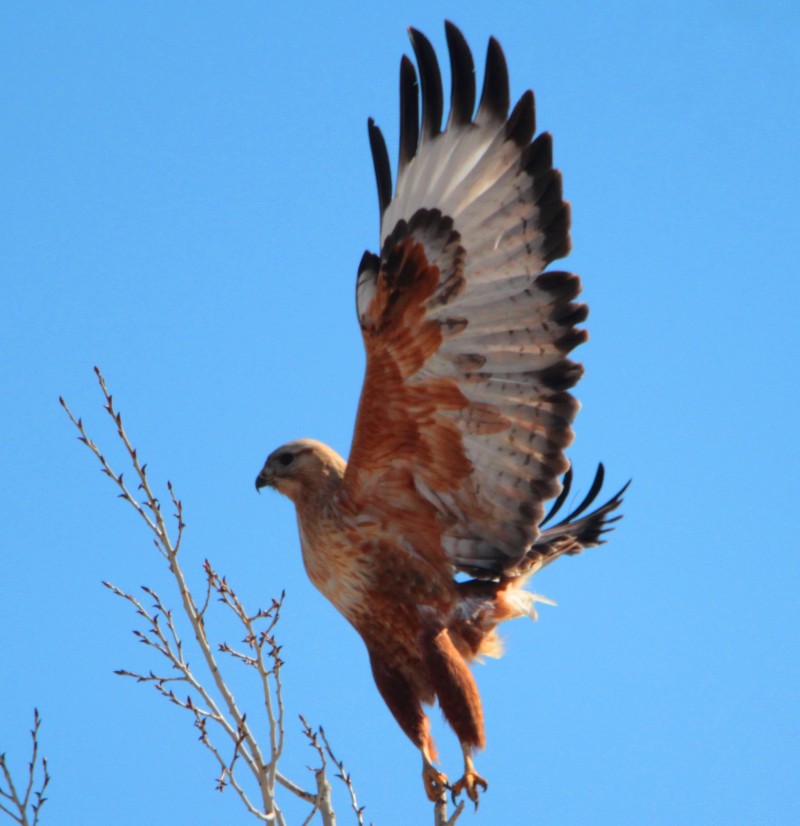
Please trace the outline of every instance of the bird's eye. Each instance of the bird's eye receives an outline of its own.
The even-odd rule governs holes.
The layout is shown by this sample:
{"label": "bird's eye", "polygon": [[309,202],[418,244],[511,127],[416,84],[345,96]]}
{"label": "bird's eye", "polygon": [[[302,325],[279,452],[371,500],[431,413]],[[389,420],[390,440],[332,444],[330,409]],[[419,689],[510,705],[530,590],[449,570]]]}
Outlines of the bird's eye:
{"label": "bird's eye", "polygon": [[283,466],[287,466],[291,464],[294,460],[294,455],[288,452],[282,452],[277,457],[277,462]]}

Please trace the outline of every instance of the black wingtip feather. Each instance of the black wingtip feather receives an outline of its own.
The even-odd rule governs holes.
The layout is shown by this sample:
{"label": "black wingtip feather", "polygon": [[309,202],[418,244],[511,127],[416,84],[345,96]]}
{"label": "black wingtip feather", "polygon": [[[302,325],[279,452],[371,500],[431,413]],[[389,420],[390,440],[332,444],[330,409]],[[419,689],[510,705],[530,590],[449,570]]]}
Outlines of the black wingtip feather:
{"label": "black wingtip feather", "polygon": [[[599,463],[592,485],[580,504],[563,519],[551,527],[549,531],[565,525],[575,520],[591,506],[601,490],[605,476],[605,469],[603,463]],[[573,480],[573,471],[571,466],[562,479],[563,489],[548,512],[539,525],[541,529],[559,512],[570,493]],[[599,507],[595,513],[607,513],[614,510],[620,503],[632,480],[628,480],[606,503]],[[622,514],[613,517],[603,519],[603,525],[607,525],[622,519]]]}
{"label": "black wingtip feather", "polygon": [[560,509],[569,495],[573,478],[573,471],[571,465],[563,477],[562,484],[562,488],[561,492],[542,521],[540,523],[539,527],[544,527],[546,524]]}
{"label": "black wingtip feather", "polygon": [[534,284],[537,288],[546,291],[551,295],[553,300],[569,301],[579,295],[582,289],[581,278],[573,273],[553,270],[545,272],[536,277]]}
{"label": "black wingtip feather", "polygon": [[[588,331],[582,328],[570,328],[561,336],[555,340],[554,344],[563,354],[567,354],[580,345],[586,342],[589,336]],[[583,370],[581,366],[581,377]]]}
{"label": "black wingtip feather", "polygon": [[377,186],[380,212],[381,217],[390,203],[392,195],[392,181],[390,164],[386,144],[381,131],[371,117],[368,121],[368,131],[371,150],[373,158],[374,168]]}
{"label": "black wingtip feather", "polygon": [[604,480],[605,470],[602,461],[598,466],[595,477],[589,491],[581,502],[559,525],[565,524],[570,521],[575,519],[587,509],[592,503],[601,489]]}
{"label": "black wingtip feather", "polygon": [[536,178],[548,170],[552,168],[553,162],[552,135],[547,132],[542,132],[524,151],[522,157],[522,167],[531,177]]}
{"label": "black wingtip feather", "polygon": [[533,91],[527,90],[517,103],[506,124],[506,132],[507,140],[511,141],[521,148],[529,145],[535,132],[535,105]]}
{"label": "black wingtip feather", "polygon": [[412,62],[407,56],[403,55],[400,68],[400,134],[399,145],[398,178],[416,154],[419,140],[419,90],[416,71]]}
{"label": "black wingtip feather", "polygon": [[419,68],[422,94],[422,111],[421,136],[422,140],[434,137],[440,133],[443,113],[443,91],[440,71],[435,51],[429,40],[420,32],[413,28],[409,28],[409,34],[415,54]]}
{"label": "black wingtip feather", "polygon": [[[537,376],[544,386],[552,391],[559,392],[568,390],[575,386],[583,376],[584,368],[582,364],[563,358],[555,364],[538,372]],[[575,333],[581,333],[585,335],[572,343],[572,349],[584,341],[587,334],[585,330],[576,330]]]}
{"label": "black wingtip feather", "polygon": [[445,21],[445,30],[451,66],[451,108],[447,126],[459,126],[471,123],[475,104],[476,90],[475,71],[473,58],[468,45],[461,31],[451,21]]}
{"label": "black wingtip feather", "polygon": [[572,327],[584,322],[588,318],[589,312],[588,304],[582,303],[575,303],[559,304],[554,307],[550,315],[549,319],[561,326],[566,327]]}
{"label": "black wingtip feather", "polygon": [[492,119],[503,121],[507,118],[510,104],[509,79],[506,61],[501,46],[493,36],[489,41],[487,52],[484,81],[480,103],[477,116],[477,120]]}
{"label": "black wingtip feather", "polygon": [[611,499],[591,513],[579,520],[583,523],[576,532],[576,538],[585,548],[604,544],[606,540],[600,537],[614,530],[614,524],[623,518],[623,513],[612,517],[608,516],[621,505],[625,493],[633,480],[629,480]]}
{"label": "black wingtip feather", "polygon": [[564,202],[560,207],[545,228],[545,237],[541,250],[544,260],[547,264],[555,260],[566,257],[572,248],[570,233],[571,221],[571,207],[569,202]]}
{"label": "black wingtip feather", "polygon": [[561,175],[559,170],[549,167],[534,175],[532,191],[532,196],[540,210],[545,203],[555,201],[560,204],[563,200],[562,193],[563,184]]}
{"label": "black wingtip feather", "polygon": [[537,192],[539,181],[534,182],[533,191],[539,213],[538,226],[545,230],[564,206],[562,176],[559,170],[553,169],[543,175],[541,181],[541,190]]}
{"label": "black wingtip feather", "polygon": [[562,553],[574,555],[587,548],[601,545],[606,541],[603,536],[614,529],[614,524],[622,518],[622,514],[610,516],[622,503],[624,495],[630,484],[630,480],[615,494],[609,500],[586,515],[580,516],[595,500],[602,485],[605,468],[600,464],[590,490],[579,506],[558,524],[545,528],[546,523],[550,522],[563,506],[570,492],[572,480],[571,470],[564,475],[562,492],[540,525],[542,533],[533,546],[540,554],[555,551],[551,558],[555,558]]}
{"label": "black wingtip feather", "polygon": [[357,274],[360,275],[366,270],[370,269],[377,273],[380,267],[380,257],[368,250],[364,252],[364,253],[358,267]]}

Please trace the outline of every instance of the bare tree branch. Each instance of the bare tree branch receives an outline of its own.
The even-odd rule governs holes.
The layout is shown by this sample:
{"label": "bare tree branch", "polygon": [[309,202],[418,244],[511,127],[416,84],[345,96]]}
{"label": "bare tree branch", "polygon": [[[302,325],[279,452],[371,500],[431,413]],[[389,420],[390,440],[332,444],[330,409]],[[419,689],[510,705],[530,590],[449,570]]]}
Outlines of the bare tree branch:
{"label": "bare tree branch", "polygon": [[[274,599],[268,608],[248,611],[224,576],[217,573],[208,560],[204,561],[205,591],[199,608],[190,590],[179,559],[185,526],[182,503],[169,480],[166,484],[173,512],[174,528],[171,534],[160,500],[156,497],[147,472],[128,436],[100,370],[95,368],[106,410],[127,453],[136,483],[135,488],[127,483],[121,472],[117,474],[63,399],[59,401],[79,433],[79,438],[98,459],[102,472],[116,484],[121,498],[132,506],[154,537],[154,545],[169,567],[194,638],[212,678],[211,686],[202,681],[188,663],[174,612],[151,587],[143,586],[144,600],[106,581],[104,586],[131,605],[143,623],[144,629],[133,631],[138,640],[167,661],[170,671],[139,673],[120,668],[116,673],[152,685],[162,697],[191,714],[201,743],[210,751],[220,770],[215,787],[220,791],[231,785],[249,813],[263,822],[285,826],[285,818],[275,796],[276,784],[313,806],[307,822],[318,812],[324,826],[335,826],[336,820],[326,768],[325,752],[330,755],[347,787],[359,826],[364,825],[349,775],[332,755],[326,739],[322,748],[314,733],[313,745],[321,759],[321,768],[314,770],[316,792],[308,791],[282,774],[278,768],[285,738],[281,648],[274,636],[284,598]],[[217,657],[217,653],[256,671],[261,688],[263,711],[268,724],[269,739],[266,752],[256,738],[247,714],[241,711]],[[233,614],[245,631],[240,649],[223,642],[212,646],[205,624],[213,595]],[[258,788],[260,800],[257,804],[244,789],[242,772],[250,776]],[[25,800],[26,804],[32,787],[32,773]],[[305,736],[310,737],[311,731],[303,720]]]}

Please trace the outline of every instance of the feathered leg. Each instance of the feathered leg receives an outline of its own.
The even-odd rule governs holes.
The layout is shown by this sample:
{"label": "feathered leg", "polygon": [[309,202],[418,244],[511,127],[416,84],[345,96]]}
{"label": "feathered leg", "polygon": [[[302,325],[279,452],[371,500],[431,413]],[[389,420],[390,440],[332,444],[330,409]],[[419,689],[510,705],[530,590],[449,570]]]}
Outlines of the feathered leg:
{"label": "feathered leg", "polygon": [[473,749],[485,747],[482,707],[478,690],[471,672],[453,643],[447,630],[443,629],[437,633],[425,636],[421,642],[429,675],[443,713],[459,739],[464,756],[464,776],[452,786],[453,797],[464,790],[477,807],[479,789],[486,790],[489,784],[474,769],[471,756]]}
{"label": "feathered leg", "polygon": [[423,763],[423,781],[428,798],[434,802],[440,799],[449,786],[447,777],[432,764],[438,757],[434,741],[430,733],[428,718],[424,713],[419,699],[414,692],[411,684],[398,669],[391,667],[370,651],[370,660],[375,681],[380,692],[389,709],[404,732],[421,751]]}

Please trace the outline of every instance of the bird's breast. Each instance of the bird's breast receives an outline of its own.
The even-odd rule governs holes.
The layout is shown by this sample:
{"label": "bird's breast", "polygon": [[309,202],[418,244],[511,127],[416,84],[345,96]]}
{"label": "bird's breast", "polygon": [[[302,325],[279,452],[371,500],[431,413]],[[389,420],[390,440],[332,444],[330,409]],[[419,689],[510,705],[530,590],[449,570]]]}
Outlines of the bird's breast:
{"label": "bird's breast", "polygon": [[366,518],[340,513],[336,508],[328,507],[309,514],[298,512],[298,524],[304,565],[311,581],[323,595],[327,597],[342,614],[352,622],[374,583],[373,561],[363,551],[365,536],[371,533],[373,527]]}

